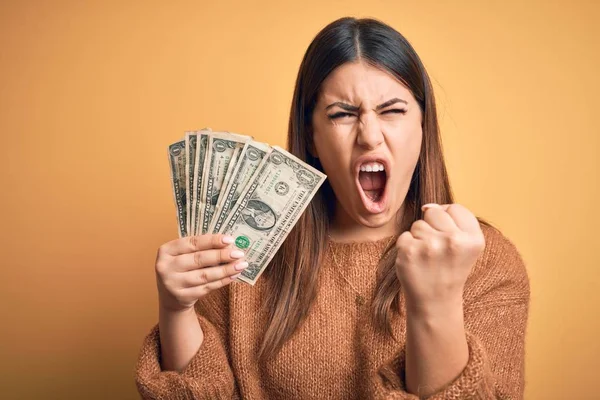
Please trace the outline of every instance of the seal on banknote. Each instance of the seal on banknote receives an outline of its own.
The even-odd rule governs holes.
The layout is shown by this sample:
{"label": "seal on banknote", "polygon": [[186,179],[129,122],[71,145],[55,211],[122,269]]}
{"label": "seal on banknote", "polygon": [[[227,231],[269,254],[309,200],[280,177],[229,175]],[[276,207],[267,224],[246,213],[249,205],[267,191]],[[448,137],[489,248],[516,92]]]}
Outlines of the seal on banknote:
{"label": "seal on banknote", "polygon": [[289,185],[286,183],[282,181],[279,181],[275,186],[275,191],[278,195],[283,196],[287,194],[289,190]]}
{"label": "seal on banknote", "polygon": [[221,152],[225,151],[227,148],[227,147],[226,143],[222,140],[215,140],[214,143],[214,147],[213,147],[216,151]]}

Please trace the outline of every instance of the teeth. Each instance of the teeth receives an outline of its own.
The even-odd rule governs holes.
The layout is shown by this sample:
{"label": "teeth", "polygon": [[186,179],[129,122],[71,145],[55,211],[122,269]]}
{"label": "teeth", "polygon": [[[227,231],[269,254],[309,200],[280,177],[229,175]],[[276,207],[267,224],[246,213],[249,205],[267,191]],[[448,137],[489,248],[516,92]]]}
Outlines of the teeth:
{"label": "teeth", "polygon": [[376,162],[372,162],[370,163],[366,163],[360,166],[360,171],[365,172],[375,172],[384,171],[385,169],[383,164]]}

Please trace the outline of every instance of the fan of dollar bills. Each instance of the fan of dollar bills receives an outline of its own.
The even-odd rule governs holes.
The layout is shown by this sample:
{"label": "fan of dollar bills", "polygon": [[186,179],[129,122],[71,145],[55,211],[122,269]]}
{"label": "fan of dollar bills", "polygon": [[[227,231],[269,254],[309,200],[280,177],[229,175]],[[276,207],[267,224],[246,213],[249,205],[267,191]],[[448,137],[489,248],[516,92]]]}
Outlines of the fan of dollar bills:
{"label": "fan of dollar bills", "polygon": [[186,133],[185,139],[170,145],[168,149],[172,183],[180,237],[195,235],[218,233],[234,236],[236,246],[244,251],[249,265],[238,279],[249,284],[254,285],[326,178],[324,174],[281,148],[256,141],[251,137],[227,132],[213,132],[209,128]]}

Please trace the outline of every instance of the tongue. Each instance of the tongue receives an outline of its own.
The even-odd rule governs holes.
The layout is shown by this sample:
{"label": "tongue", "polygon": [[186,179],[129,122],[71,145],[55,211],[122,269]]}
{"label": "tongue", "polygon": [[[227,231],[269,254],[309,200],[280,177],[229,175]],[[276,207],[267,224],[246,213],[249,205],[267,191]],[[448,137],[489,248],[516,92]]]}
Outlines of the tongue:
{"label": "tongue", "polygon": [[386,175],[384,171],[374,172],[363,172],[362,170],[359,174],[359,182],[361,186],[364,191],[371,191],[384,190],[385,186]]}

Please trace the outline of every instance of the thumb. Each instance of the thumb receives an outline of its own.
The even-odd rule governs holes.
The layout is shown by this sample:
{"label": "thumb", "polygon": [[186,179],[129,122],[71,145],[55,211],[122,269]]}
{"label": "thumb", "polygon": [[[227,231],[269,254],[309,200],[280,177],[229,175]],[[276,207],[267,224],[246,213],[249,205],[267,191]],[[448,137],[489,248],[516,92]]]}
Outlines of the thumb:
{"label": "thumb", "polygon": [[426,204],[421,207],[422,211],[426,211],[428,209],[436,208],[441,209],[445,211],[447,211],[451,204],[445,204],[441,205],[436,203],[430,203]]}

